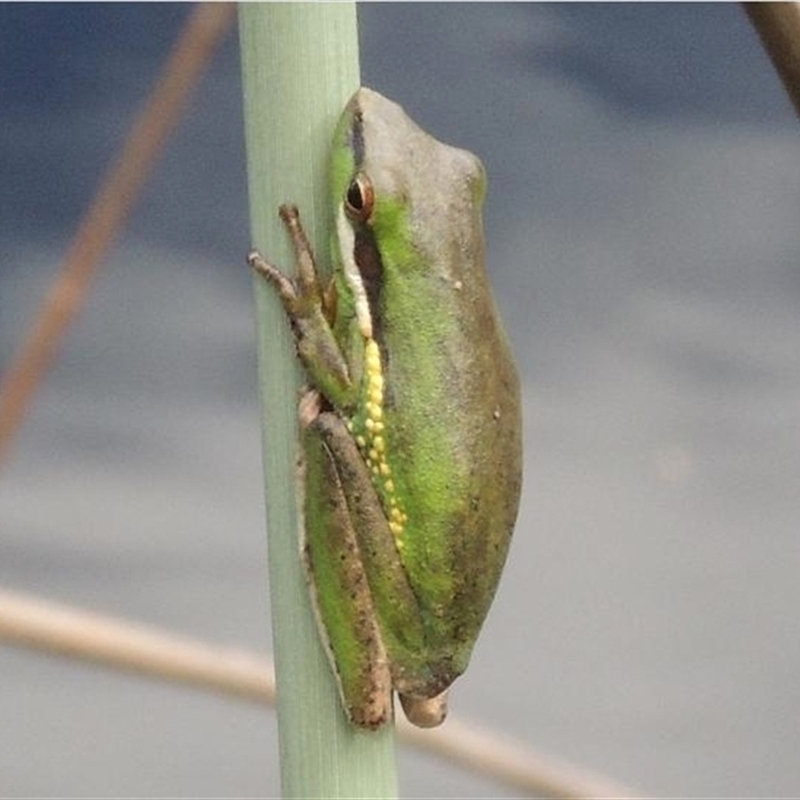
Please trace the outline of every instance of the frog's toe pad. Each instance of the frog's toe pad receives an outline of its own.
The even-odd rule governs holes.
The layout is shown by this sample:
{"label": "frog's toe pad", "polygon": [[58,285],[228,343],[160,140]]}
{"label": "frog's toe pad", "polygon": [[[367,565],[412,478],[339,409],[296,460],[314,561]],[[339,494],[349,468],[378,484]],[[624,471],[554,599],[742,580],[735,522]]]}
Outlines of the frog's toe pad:
{"label": "frog's toe pad", "polygon": [[447,714],[447,690],[431,698],[400,694],[399,698],[405,714],[408,720],[417,727],[430,728],[440,725],[444,720]]}

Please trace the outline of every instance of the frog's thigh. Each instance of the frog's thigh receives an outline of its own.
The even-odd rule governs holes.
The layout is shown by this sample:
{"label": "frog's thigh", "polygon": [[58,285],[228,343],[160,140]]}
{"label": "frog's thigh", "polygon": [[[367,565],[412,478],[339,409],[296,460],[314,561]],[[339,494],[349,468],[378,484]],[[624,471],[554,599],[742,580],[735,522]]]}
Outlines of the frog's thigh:
{"label": "frog's thigh", "polygon": [[403,649],[417,650],[424,641],[424,633],[417,600],[412,589],[379,498],[374,488],[368,468],[344,422],[334,413],[320,413],[311,426],[320,436],[333,462],[357,543],[369,583],[371,594],[377,617],[381,620],[384,643],[392,662],[397,663],[401,658],[400,654]]}
{"label": "frog's thigh", "polygon": [[304,508],[306,520],[305,529],[304,558],[321,633],[335,670],[344,705],[352,722],[362,727],[376,728],[391,718],[391,680],[386,653],[377,624],[371,597],[350,514],[342,487],[342,477],[336,461],[320,433],[318,422],[321,418],[332,417],[341,425],[341,420],[331,414],[322,414],[304,432],[305,468],[306,472]]}

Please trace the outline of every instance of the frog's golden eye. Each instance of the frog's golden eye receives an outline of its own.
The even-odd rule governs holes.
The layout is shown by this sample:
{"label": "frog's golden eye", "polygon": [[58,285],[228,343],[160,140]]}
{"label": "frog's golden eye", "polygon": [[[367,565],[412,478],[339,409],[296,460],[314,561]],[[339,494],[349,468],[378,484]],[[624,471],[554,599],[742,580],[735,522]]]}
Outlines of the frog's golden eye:
{"label": "frog's golden eye", "polygon": [[362,222],[369,222],[374,206],[374,190],[371,182],[366,175],[359,173],[350,181],[345,194],[345,211],[352,220]]}

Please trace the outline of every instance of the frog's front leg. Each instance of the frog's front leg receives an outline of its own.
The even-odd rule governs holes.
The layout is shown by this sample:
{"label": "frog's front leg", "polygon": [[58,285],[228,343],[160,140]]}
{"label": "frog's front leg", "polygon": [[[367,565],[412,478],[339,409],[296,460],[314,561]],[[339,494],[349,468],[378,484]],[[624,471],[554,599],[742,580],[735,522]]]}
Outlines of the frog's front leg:
{"label": "frog's front leg", "polygon": [[331,328],[334,299],[322,284],[311,248],[300,221],[299,212],[296,206],[286,204],[280,207],[279,213],[289,233],[295,254],[297,274],[294,278],[288,277],[255,250],[248,253],[247,261],[251,268],[275,287],[292,328],[298,355],[315,386],[326,398],[339,407],[347,407],[354,401],[357,390],[347,363]]}

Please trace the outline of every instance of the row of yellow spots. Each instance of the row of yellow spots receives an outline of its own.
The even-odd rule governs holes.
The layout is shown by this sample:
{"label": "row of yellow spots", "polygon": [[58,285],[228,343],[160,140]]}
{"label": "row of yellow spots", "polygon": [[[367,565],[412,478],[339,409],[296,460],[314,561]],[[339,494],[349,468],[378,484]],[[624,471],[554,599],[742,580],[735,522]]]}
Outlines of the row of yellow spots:
{"label": "row of yellow spots", "polygon": [[[356,435],[356,441],[369,467],[373,483],[388,505],[385,509],[387,513],[389,526],[395,537],[398,548],[402,548],[403,544],[401,538],[407,518],[397,502],[391,469],[386,456],[386,442],[383,416],[384,384],[379,348],[374,339],[367,338],[365,348],[365,373],[367,382],[366,399],[364,406],[364,430]],[[347,426],[352,430],[352,422]]]}

